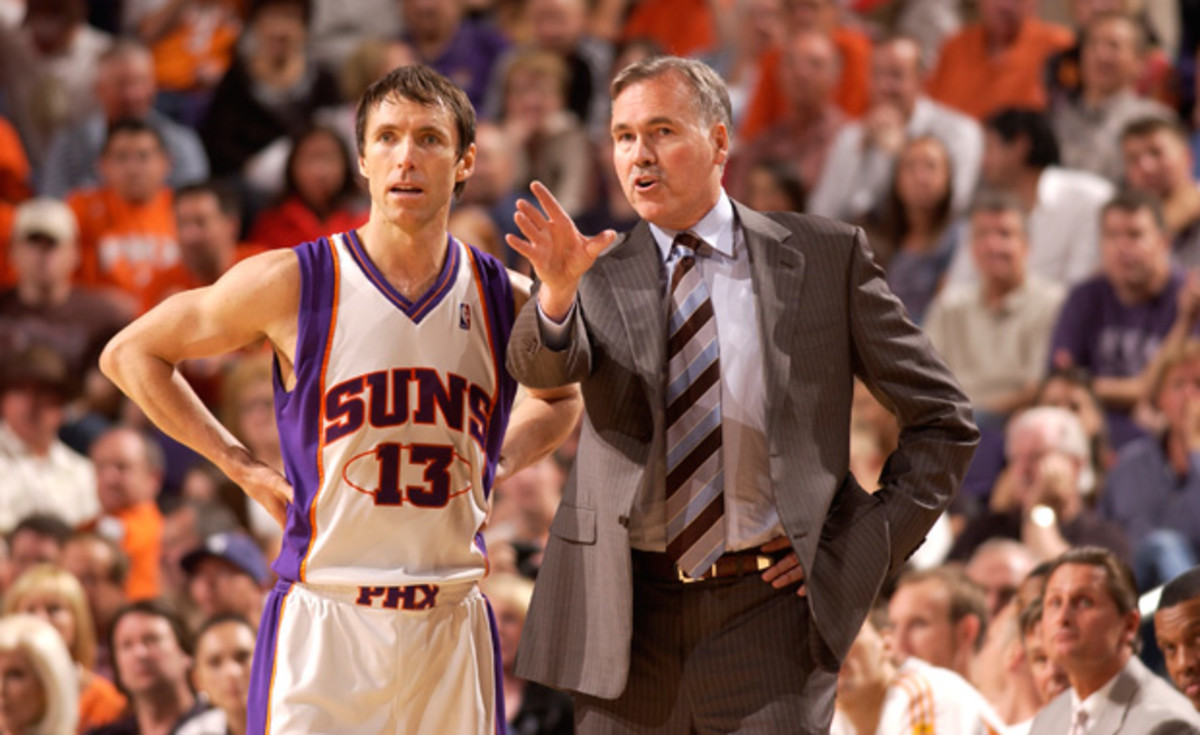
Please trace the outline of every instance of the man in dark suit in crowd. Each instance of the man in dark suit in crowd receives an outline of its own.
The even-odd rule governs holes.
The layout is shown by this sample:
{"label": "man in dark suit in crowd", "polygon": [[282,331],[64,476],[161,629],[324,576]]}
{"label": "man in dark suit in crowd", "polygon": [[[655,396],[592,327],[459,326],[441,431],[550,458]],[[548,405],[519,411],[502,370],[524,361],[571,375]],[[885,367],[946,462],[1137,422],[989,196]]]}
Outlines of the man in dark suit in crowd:
{"label": "man in dark suit in crowd", "polygon": [[[522,202],[514,219],[526,238],[507,238],[533,265],[541,282],[535,301],[519,315],[508,350],[509,370],[532,387],[581,381],[587,409],[576,465],[553,524],[517,663],[519,675],[574,692],[580,733],[826,732],[831,721],[837,671],[885,577],[915,550],[958,486],[977,438],[967,401],[938,357],[887,288],[859,229],[797,214],[760,214],[728,199],[720,185],[730,141],[730,99],[719,77],[700,62],[663,56],[629,66],[613,82],[612,130],[616,171],[641,221],[626,235],[583,236],[544,186],[533,186],[545,214]],[[850,405],[855,374],[896,411],[903,428],[898,450],[890,457],[877,494],[866,494],[848,471]]]}

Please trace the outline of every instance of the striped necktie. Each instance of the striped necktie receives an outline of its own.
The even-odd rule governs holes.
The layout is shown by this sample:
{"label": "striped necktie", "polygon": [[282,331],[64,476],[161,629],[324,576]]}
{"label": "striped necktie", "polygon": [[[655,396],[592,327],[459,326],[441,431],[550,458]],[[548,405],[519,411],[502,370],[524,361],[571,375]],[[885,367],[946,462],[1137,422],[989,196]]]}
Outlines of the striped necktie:
{"label": "striped necktie", "polygon": [[666,398],[667,477],[666,482],[667,553],[687,576],[695,578],[703,574],[725,551],[721,418],[721,387],[717,327],[709,291],[695,264],[695,253],[702,242],[686,231],[675,238],[670,258],[676,261],[671,275],[667,337],[668,364]]}

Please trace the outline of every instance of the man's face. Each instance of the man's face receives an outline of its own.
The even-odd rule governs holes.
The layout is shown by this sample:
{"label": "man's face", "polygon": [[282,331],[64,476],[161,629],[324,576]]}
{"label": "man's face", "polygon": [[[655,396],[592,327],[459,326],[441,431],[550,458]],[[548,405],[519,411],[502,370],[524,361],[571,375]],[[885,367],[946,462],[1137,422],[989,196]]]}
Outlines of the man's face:
{"label": "man's face", "polygon": [[221,559],[206,557],[197,562],[188,580],[187,587],[189,595],[206,617],[222,613],[253,614],[255,605],[261,610],[262,592],[251,576],[234,565]]}
{"label": "man's face", "polygon": [[102,541],[94,538],[83,538],[70,541],[64,547],[61,559],[62,566],[79,580],[85,592],[96,625],[102,628],[126,602],[123,588],[114,578],[113,572],[116,562],[113,550]]}
{"label": "man's face", "polygon": [[450,38],[462,21],[462,0],[401,0],[400,5],[405,29],[416,42]]}
{"label": "man's face", "polygon": [[816,31],[807,31],[794,36],[788,43],[781,74],[784,87],[784,95],[792,109],[804,111],[816,110],[830,103],[833,91],[838,81],[839,75],[836,50],[828,36]]}
{"label": "man's face", "polygon": [[1164,232],[1159,228],[1151,211],[1145,207],[1132,212],[1116,209],[1108,210],[1101,218],[1101,247],[1102,265],[1105,275],[1119,291],[1131,291],[1149,296],[1154,285],[1169,268],[1170,244]]}
{"label": "man's face", "polygon": [[1031,15],[1032,5],[1028,0],[983,0],[980,4],[980,18],[985,30],[989,36],[1008,39],[1015,37],[1027,16]]}
{"label": "man's face", "polygon": [[936,666],[954,669],[957,647],[955,627],[949,616],[950,606],[949,592],[940,581],[932,579],[904,585],[897,590],[889,603],[888,613],[892,628],[892,636],[898,652],[905,655],[914,656]]}
{"label": "man's face", "polygon": [[251,29],[256,43],[266,58],[277,61],[282,61],[304,53],[307,36],[307,30],[302,10],[295,6],[276,5],[267,7],[260,11],[253,21]]}
{"label": "man's face", "polygon": [[873,103],[891,105],[906,113],[910,112],[920,92],[921,86],[920,61],[920,48],[916,43],[905,39],[900,39],[877,47],[872,59],[871,82],[871,91]]}
{"label": "man's face", "polygon": [[120,682],[134,697],[186,681],[190,659],[180,647],[169,622],[160,616],[138,612],[125,614],[119,621],[113,631],[113,655]]}
{"label": "man's face", "polygon": [[1200,399],[1200,360],[1192,359],[1175,364],[1166,371],[1156,398],[1156,403],[1165,420],[1170,431],[1182,436],[1187,428],[1189,404]]}
{"label": "man's face", "polygon": [[170,167],[170,162],[157,137],[149,131],[133,132],[118,133],[109,141],[100,161],[99,168],[104,184],[114,190],[121,199],[136,204],[142,204],[148,201],[165,186]]}
{"label": "man's face", "polygon": [[205,693],[214,707],[227,711],[244,711],[246,707],[255,642],[254,633],[245,624],[235,621],[229,621],[210,627],[197,642],[193,677],[197,690]]}
{"label": "man's face", "polygon": [[1169,130],[1161,129],[1145,135],[1127,137],[1122,142],[1125,171],[1130,185],[1134,188],[1168,200],[1181,187],[1191,185],[1192,156],[1190,148],[1176,135]]}
{"label": "man's face", "polygon": [[570,53],[583,37],[586,28],[587,8],[583,0],[530,0],[527,6],[528,17],[534,40],[541,47],[562,54]]}
{"label": "man's face", "polygon": [[162,477],[149,464],[143,439],[133,432],[117,430],[107,433],[95,441],[90,452],[97,478],[97,491],[101,505],[106,512],[112,513],[135,504],[152,500],[157,496]]}
{"label": "man's face", "polygon": [[238,224],[237,219],[222,212],[217,197],[208,192],[197,192],[176,199],[176,213],[177,235],[183,260],[188,269],[195,274],[219,274],[222,266],[232,258],[237,242]]}
{"label": "man's face", "polygon": [[728,132],[722,122],[706,123],[697,110],[690,87],[672,73],[638,82],[625,88],[614,101],[612,116],[613,159],[616,172],[628,201],[642,219],[668,229],[684,230],[695,224],[716,204],[720,194],[720,178],[729,150]]}
{"label": "man's face", "polygon": [[512,192],[515,175],[513,155],[511,146],[504,132],[495,124],[484,123],[478,126],[476,133],[476,153],[474,171],[464,190],[463,203],[491,205]]}
{"label": "man's face", "polygon": [[153,59],[148,53],[127,53],[102,63],[98,69],[97,82],[97,97],[108,121],[112,122],[124,118],[145,119],[151,111],[156,93]]}
{"label": "man's face", "polygon": [[461,159],[457,155],[457,132],[452,111],[442,105],[428,106],[403,98],[386,98],[368,114],[362,154],[359,159],[360,172],[367,179],[373,210],[381,210],[385,220],[410,232],[433,225],[444,227],[451,203],[455,184],[468,178],[473,170],[475,149],[473,144]]}
{"label": "man's face", "polygon": [[1024,638],[1026,656],[1038,695],[1042,705],[1048,703],[1068,688],[1070,684],[1065,671],[1048,656],[1042,629],[1042,624],[1038,623]]}
{"label": "man's face", "polygon": [[12,386],[0,393],[0,416],[17,437],[38,454],[48,451],[64,421],[64,399],[60,392],[52,387],[33,381]]}
{"label": "man's face", "polygon": [[1024,278],[1028,245],[1023,217],[1020,212],[1008,210],[1004,211],[979,211],[971,216],[971,250],[973,258],[984,282],[1004,287],[1013,287],[1020,284]]}
{"label": "man's face", "polygon": [[55,538],[28,529],[24,529],[16,533],[10,540],[10,555],[14,579],[31,567],[41,563],[57,563],[62,553],[62,547]]}
{"label": "man's face", "polygon": [[1195,598],[1158,611],[1154,618],[1157,643],[1164,656],[1168,673],[1176,685],[1188,698],[1196,708],[1200,711],[1200,598]]}
{"label": "man's face", "polygon": [[1104,569],[1093,565],[1068,563],[1056,568],[1047,581],[1044,598],[1043,631],[1049,656],[1072,677],[1092,671],[1107,669],[1130,651],[1130,644],[1136,632],[1139,615],[1136,610],[1122,616],[1107,588]]}
{"label": "man's face", "polygon": [[27,237],[15,238],[12,247],[12,266],[20,283],[29,285],[39,290],[53,289],[69,284],[79,261],[78,244],[73,240],[59,241],[48,235],[34,234]]}
{"label": "man's face", "polygon": [[983,183],[990,187],[1000,189],[1010,189],[1015,186],[1018,177],[1024,168],[1028,153],[1028,142],[1020,137],[1008,143],[993,130],[985,129],[984,140],[984,151],[981,166],[981,176]]}
{"label": "man's face", "polygon": [[1003,550],[986,550],[973,556],[967,566],[965,571],[968,578],[984,590],[990,618],[992,618],[1013,599],[1022,579],[1029,570],[1030,565],[1028,559]]}
{"label": "man's face", "polygon": [[1093,24],[1088,28],[1081,54],[1081,72],[1084,89],[1100,95],[1110,95],[1132,85],[1136,80],[1140,66],[1137,32],[1132,20],[1119,17],[1111,17]]}

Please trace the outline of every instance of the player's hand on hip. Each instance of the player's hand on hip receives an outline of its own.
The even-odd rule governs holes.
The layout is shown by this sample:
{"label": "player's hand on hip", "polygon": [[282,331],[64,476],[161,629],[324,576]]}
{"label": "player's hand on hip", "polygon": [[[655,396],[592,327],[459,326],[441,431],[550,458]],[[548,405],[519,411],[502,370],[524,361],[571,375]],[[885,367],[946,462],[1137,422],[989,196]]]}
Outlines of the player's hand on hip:
{"label": "player's hand on hip", "polygon": [[[762,573],[762,579],[778,589],[799,582],[800,586],[797,590],[797,596],[805,597],[807,590],[804,582],[805,577],[803,568],[799,564],[797,555],[792,551]],[[765,554],[772,554],[776,552],[791,548],[791,541],[785,536],[779,536],[769,541],[760,547],[760,551]]]}
{"label": "player's hand on hip", "polygon": [[287,506],[292,503],[294,496],[293,489],[284,476],[276,470],[246,453],[235,471],[227,473],[251,498],[265,509],[278,523],[281,529],[285,527],[286,521]]}
{"label": "player's hand on hip", "polygon": [[514,221],[525,238],[510,234],[505,236],[507,243],[531,263],[541,284],[538,297],[543,312],[551,319],[559,321],[566,317],[574,300],[579,281],[595,260],[616,238],[615,230],[607,230],[590,238],[580,233],[573,221],[553,195],[541,182],[535,181],[530,188],[542,207],[542,211],[526,200],[518,200]]}

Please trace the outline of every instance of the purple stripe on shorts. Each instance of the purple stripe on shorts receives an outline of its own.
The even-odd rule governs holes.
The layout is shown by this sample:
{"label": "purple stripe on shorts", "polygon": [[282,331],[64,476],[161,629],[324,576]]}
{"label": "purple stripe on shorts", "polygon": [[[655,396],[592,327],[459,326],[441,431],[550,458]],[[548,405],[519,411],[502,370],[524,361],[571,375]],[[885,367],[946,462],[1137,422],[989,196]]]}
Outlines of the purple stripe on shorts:
{"label": "purple stripe on shorts", "polygon": [[266,735],[269,715],[270,694],[274,671],[279,628],[285,599],[291,588],[291,582],[279,581],[269,594],[258,630],[251,672],[251,679],[247,703],[247,735]]}

